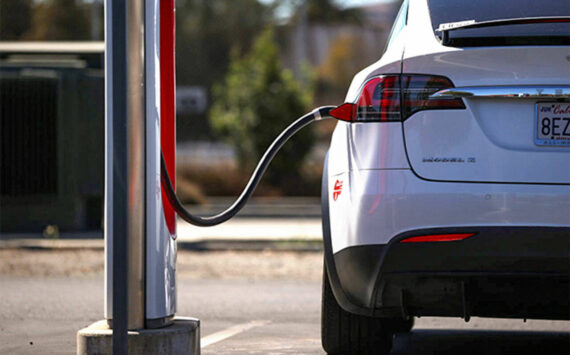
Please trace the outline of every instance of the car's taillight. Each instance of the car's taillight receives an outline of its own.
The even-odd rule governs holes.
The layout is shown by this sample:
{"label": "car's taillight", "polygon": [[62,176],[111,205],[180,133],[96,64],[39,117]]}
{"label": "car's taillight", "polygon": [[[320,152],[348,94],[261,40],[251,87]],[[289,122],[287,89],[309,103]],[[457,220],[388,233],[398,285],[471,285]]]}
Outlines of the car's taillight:
{"label": "car's taillight", "polygon": [[400,241],[400,243],[407,243],[428,242],[443,242],[460,241],[466,239],[475,235],[475,233],[454,233],[452,234],[438,234],[417,236],[406,238]]}
{"label": "car's taillight", "polygon": [[441,90],[455,87],[448,78],[440,76],[417,74],[419,75],[384,75],[370,79],[363,87],[356,103],[346,103],[330,111],[330,115],[341,120],[351,122],[382,122],[403,121],[416,112],[424,110],[443,109],[465,109],[464,102],[459,98],[432,98],[431,95]]}
{"label": "car's taillight", "polygon": [[355,121],[379,121],[384,122],[400,120],[400,80],[399,76],[381,76],[370,80],[365,84],[357,102]]}
{"label": "car's taillight", "polygon": [[441,76],[417,75],[402,75],[402,90],[404,94],[404,103],[402,107],[402,115],[404,120],[416,112],[424,110],[459,109],[466,109],[461,98],[431,98],[431,95],[443,89],[453,88],[454,86],[448,78]]}

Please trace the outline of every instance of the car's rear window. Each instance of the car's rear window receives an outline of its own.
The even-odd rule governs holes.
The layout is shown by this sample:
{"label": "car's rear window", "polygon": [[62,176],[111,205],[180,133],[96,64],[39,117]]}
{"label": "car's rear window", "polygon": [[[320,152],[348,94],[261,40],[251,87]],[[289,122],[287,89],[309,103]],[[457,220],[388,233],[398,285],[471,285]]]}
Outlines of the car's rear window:
{"label": "car's rear window", "polygon": [[[534,17],[557,16],[555,17],[570,16],[570,1],[562,0],[542,1],[532,0],[428,0],[430,16],[435,35],[441,38],[441,32],[435,32],[440,24],[474,20],[478,22],[496,20]],[[491,46],[514,45],[570,45],[570,23],[550,23],[506,25],[467,29],[457,29],[449,32],[449,46]]]}

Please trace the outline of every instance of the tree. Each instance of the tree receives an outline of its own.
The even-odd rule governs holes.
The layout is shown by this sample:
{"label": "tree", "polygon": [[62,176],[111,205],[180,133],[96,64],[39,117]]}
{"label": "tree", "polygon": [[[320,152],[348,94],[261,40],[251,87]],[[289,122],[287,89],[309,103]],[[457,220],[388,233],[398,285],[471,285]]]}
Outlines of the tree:
{"label": "tree", "polygon": [[[208,102],[211,102],[211,89],[213,84],[222,81],[227,72],[230,60],[230,54],[233,50],[239,53],[246,53],[251,47],[253,40],[273,19],[272,7],[264,5],[256,0],[177,0],[176,19],[176,67],[177,85],[181,86],[186,85],[199,86],[204,88],[208,94]],[[213,133],[209,124],[207,113],[201,114],[177,115],[177,136],[179,140],[200,139],[213,139]]]}
{"label": "tree", "polygon": [[32,22],[32,27],[30,31],[26,36],[26,39],[33,40],[90,40],[90,24],[85,7],[79,4],[74,0],[51,0],[40,3],[35,7]]}
{"label": "tree", "polygon": [[6,41],[13,40],[17,40],[21,38],[21,36],[29,30],[31,22],[32,10],[32,0],[4,0],[0,2],[0,40]]}
{"label": "tree", "polygon": [[209,89],[213,83],[222,80],[228,68],[232,48],[241,52],[249,50],[253,38],[259,34],[272,19],[272,8],[264,5],[255,0],[188,0],[177,2],[176,18],[177,26],[177,51],[176,55],[177,69],[177,81],[182,84],[203,85]]}
{"label": "tree", "polygon": [[[291,72],[282,68],[280,61],[278,48],[275,43],[273,30],[269,29],[262,33],[256,40],[250,53],[241,59],[235,51],[225,81],[214,88],[214,101],[210,114],[210,120],[215,131],[236,147],[240,163],[251,168],[258,160],[270,144],[285,127],[308,110],[311,99],[310,90],[303,90],[293,77]],[[313,143],[313,132],[305,128],[283,147],[283,151],[273,161],[267,173],[267,179],[273,184],[281,187],[286,192],[294,191],[300,180],[300,168]]]}
{"label": "tree", "polygon": [[300,0],[296,7],[295,16],[298,20],[303,17],[305,12],[309,23],[331,24],[340,23],[361,23],[361,14],[359,10],[350,8],[346,9],[341,7],[342,1],[328,0]]}
{"label": "tree", "polygon": [[363,53],[365,53],[365,43],[357,36],[349,34],[340,34],[334,41],[330,47],[325,62],[318,68],[319,80],[318,84],[320,93],[324,95],[333,102],[338,102],[342,100],[355,74],[368,65],[367,58]]}

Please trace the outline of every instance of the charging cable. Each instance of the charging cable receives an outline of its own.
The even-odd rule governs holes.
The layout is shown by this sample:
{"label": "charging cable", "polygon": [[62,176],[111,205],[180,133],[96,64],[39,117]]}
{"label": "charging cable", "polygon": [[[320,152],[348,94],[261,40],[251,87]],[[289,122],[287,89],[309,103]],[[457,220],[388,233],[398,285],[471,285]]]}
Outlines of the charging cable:
{"label": "charging cable", "polygon": [[303,128],[314,121],[330,118],[329,112],[336,106],[324,106],[318,108],[296,120],[281,133],[273,142],[266,151],[257,165],[245,188],[233,204],[224,211],[212,216],[205,217],[193,215],[187,211],[177,197],[172,185],[166,166],[164,158],[161,152],[161,180],[167,197],[171,205],[180,217],[187,222],[193,225],[204,227],[217,225],[228,220],[238,213],[244,206],[255,190],[264,173],[272,160],[281,147],[296,133]]}

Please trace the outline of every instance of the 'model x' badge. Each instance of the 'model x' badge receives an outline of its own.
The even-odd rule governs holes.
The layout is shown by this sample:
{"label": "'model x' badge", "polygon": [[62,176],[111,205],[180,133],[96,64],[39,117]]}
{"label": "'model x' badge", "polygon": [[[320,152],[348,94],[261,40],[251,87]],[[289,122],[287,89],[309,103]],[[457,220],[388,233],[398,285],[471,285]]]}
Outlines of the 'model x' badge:
{"label": "'model x' badge", "polygon": [[344,182],[340,180],[336,180],[333,190],[333,200],[336,201],[340,195],[342,191],[343,183]]}

